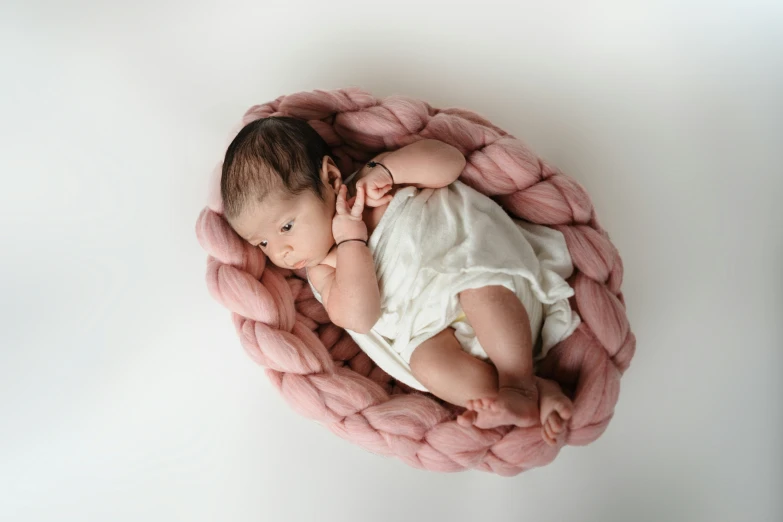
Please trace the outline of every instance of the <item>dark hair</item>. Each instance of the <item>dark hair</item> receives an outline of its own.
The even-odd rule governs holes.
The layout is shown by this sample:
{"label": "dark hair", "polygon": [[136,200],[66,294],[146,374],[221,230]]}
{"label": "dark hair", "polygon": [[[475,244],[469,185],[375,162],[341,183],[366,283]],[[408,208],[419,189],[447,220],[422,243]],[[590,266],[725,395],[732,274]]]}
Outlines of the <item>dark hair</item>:
{"label": "dark hair", "polygon": [[250,200],[260,201],[276,188],[281,188],[290,195],[297,195],[309,190],[323,200],[320,172],[324,156],[331,156],[331,152],[326,142],[306,121],[290,117],[275,117],[261,118],[248,124],[239,132],[227,149],[222,169],[221,194],[226,217],[231,218],[238,216]]}

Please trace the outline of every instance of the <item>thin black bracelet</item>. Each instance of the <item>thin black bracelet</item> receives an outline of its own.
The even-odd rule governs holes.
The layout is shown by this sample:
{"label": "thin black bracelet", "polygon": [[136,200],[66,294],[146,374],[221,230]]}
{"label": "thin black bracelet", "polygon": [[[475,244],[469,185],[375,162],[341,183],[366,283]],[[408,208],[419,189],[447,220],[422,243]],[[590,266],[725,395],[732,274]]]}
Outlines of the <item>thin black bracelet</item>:
{"label": "thin black bracelet", "polygon": [[351,241],[358,241],[363,242],[367,247],[367,240],[357,239],[346,239],[348,240],[344,240],[337,244],[337,248],[338,247],[342,244]]}
{"label": "thin black bracelet", "polygon": [[396,183],[392,174],[390,170],[383,164],[379,162],[373,161],[372,160],[367,163],[368,167],[372,169],[376,166],[380,166],[389,174],[392,179],[392,183],[396,185]]}

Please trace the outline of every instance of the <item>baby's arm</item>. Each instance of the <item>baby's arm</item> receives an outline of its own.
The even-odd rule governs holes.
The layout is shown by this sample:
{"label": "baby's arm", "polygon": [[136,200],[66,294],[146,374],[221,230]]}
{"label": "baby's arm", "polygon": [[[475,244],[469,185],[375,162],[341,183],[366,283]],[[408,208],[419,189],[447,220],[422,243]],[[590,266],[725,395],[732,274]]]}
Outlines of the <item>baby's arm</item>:
{"label": "baby's arm", "polygon": [[336,269],[326,265],[319,265],[309,271],[311,281],[321,295],[324,306],[332,322],[341,327],[363,334],[369,332],[380,316],[380,294],[371,253],[362,242],[348,241],[337,247]]}
{"label": "baby's arm", "polygon": [[[456,180],[465,168],[466,160],[462,153],[454,147],[438,140],[426,139],[411,144],[394,151],[380,154],[373,159],[381,163],[388,168],[392,175],[395,184],[413,185],[422,188],[439,188],[447,186]],[[372,168],[366,165],[363,170],[366,171]],[[368,173],[362,172],[360,177]]]}
{"label": "baby's arm", "polygon": [[310,278],[316,288],[321,294],[324,305],[331,320],[337,325],[359,333],[368,333],[380,317],[380,294],[372,255],[366,244],[368,234],[366,226],[362,219],[365,197],[363,189],[359,189],[354,203],[349,212],[346,200],[347,191],[346,186],[342,185],[337,196],[336,205],[336,214],[333,220],[333,234],[337,247],[335,269],[325,265],[319,265],[310,271]]}

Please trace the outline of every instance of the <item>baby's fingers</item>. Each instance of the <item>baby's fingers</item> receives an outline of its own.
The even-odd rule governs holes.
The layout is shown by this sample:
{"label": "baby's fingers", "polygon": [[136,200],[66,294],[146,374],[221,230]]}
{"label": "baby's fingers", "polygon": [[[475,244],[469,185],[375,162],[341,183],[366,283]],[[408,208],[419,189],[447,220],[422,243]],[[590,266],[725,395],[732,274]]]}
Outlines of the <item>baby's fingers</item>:
{"label": "baby's fingers", "polygon": [[353,206],[351,210],[351,215],[354,217],[361,217],[365,202],[365,194],[364,187],[358,187],[357,192]]}
{"label": "baby's fingers", "polygon": [[389,203],[393,199],[393,195],[387,195],[379,199],[367,199],[366,205],[372,207],[378,207]]}
{"label": "baby's fingers", "polygon": [[336,210],[338,214],[346,214],[348,211],[346,201],[346,197],[347,189],[346,185],[342,185],[338,191],[336,202]]}

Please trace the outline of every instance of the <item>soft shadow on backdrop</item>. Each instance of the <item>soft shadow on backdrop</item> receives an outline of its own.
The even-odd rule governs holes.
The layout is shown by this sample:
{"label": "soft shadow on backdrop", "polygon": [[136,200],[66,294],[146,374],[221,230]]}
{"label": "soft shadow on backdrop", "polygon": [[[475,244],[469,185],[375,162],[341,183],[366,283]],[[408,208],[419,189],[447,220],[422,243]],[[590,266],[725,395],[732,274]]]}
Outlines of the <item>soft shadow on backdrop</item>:
{"label": "soft shadow on backdrop", "polygon": [[[0,7],[1,74],[0,234],[0,519],[17,521],[158,520],[419,520],[425,516],[451,520],[698,521],[776,521],[783,517],[781,371],[781,294],[783,162],[783,10],[778,3],[658,3],[637,7],[621,2],[483,3],[470,9],[433,1],[376,5],[365,2],[190,2],[167,0],[126,6],[84,2],[28,2]],[[585,185],[625,262],[628,314],[639,341],[636,359],[625,377],[615,418],[602,438],[587,448],[566,448],[552,465],[508,480],[477,473],[434,475],[367,453],[290,411],[238,344],[228,314],[208,296],[204,283],[204,253],[195,241],[194,222],[205,201],[207,177],[225,147],[228,133],[249,106],[298,90],[360,86],[378,95],[403,94],[444,106],[468,106],[522,139],[537,153]]]}

